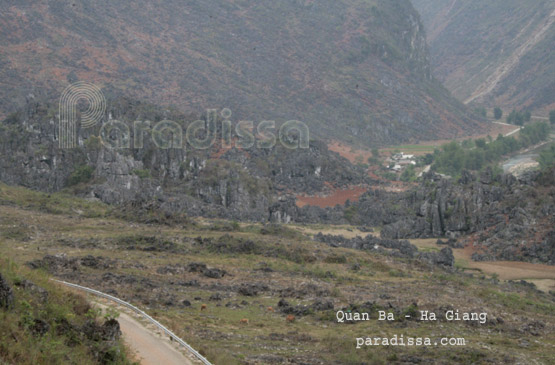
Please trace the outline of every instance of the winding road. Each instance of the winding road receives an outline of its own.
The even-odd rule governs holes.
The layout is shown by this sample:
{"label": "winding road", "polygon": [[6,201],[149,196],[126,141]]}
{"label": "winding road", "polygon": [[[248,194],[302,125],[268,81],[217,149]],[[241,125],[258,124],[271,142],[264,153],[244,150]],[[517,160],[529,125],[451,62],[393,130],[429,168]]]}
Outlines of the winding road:
{"label": "winding road", "polygon": [[[176,335],[153,318],[138,308],[120,299],[105,293],[89,288],[75,284],[55,279],[50,279],[67,287],[94,295],[96,297],[92,302],[97,306],[104,310],[110,308],[120,311],[118,319],[123,336],[124,341],[132,352],[133,359],[143,365],[157,365],[162,364],[167,365],[182,364],[186,365],[199,363],[207,365],[212,365],[207,359]],[[181,349],[186,350],[187,354],[181,352],[175,347],[179,344]],[[138,316],[145,321],[149,325],[144,324],[137,319]]]}
{"label": "winding road", "polygon": [[139,361],[141,365],[157,365],[161,364],[168,365],[191,365],[194,363],[175,348],[167,338],[160,335],[154,330],[148,328],[130,315],[121,311],[121,308],[96,301],[95,304],[104,309],[109,306],[120,311],[117,319],[120,325],[124,341],[128,347],[134,352],[134,360]]}

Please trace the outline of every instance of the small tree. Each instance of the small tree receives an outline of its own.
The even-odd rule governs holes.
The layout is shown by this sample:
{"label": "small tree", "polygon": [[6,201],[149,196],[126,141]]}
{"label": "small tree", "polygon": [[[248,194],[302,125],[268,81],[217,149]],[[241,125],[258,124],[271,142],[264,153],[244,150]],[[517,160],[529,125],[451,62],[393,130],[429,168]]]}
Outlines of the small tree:
{"label": "small tree", "polygon": [[523,115],[524,119],[524,121],[529,122],[531,120],[531,116],[532,116],[530,111],[525,111]]}
{"label": "small tree", "polygon": [[401,175],[400,180],[404,182],[412,182],[412,181],[416,180],[415,169],[413,165],[409,165],[403,172]]}
{"label": "small tree", "polygon": [[69,177],[67,183],[68,186],[73,186],[78,184],[87,182],[91,180],[93,176],[94,170],[94,168],[90,166],[86,165],[82,165],[82,166],[77,167],[74,171]]}
{"label": "small tree", "polygon": [[518,112],[517,111],[513,109],[513,111],[508,115],[507,120],[508,123],[517,125],[521,126],[523,125],[525,120],[525,116],[524,113]]}
{"label": "small tree", "polygon": [[549,115],[549,119],[551,124],[555,124],[555,110],[551,110],[553,111],[550,111]]}
{"label": "small tree", "polygon": [[429,165],[433,163],[434,159],[434,155],[429,153],[423,157],[423,160],[424,164]]}
{"label": "small tree", "polygon": [[478,139],[475,142],[476,147],[484,149],[486,146],[486,140],[482,138]]}
{"label": "small tree", "polygon": [[494,110],[494,118],[497,120],[501,119],[503,115],[503,113],[501,109],[502,108],[496,107]]}

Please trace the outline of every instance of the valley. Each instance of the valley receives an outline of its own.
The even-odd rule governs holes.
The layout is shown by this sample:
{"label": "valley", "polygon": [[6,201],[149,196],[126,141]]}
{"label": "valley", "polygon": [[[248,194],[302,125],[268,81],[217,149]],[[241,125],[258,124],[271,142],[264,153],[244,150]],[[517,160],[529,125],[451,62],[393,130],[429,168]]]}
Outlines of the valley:
{"label": "valley", "polygon": [[538,1],[527,3],[515,0],[469,1],[413,0],[412,2],[421,15],[426,30],[434,73],[457,98],[462,101],[488,107],[503,107],[520,110],[533,110],[544,117],[554,108],[553,89],[553,80],[554,64],[545,60],[553,58],[553,42],[555,35],[555,9],[552,1]]}
{"label": "valley", "polygon": [[553,0],[255,0],[139,0],[127,3],[77,0],[39,1],[4,2],[0,16],[0,365],[100,364],[105,365],[203,364],[226,365],[552,364],[555,357],[555,51],[555,6]]}
{"label": "valley", "polygon": [[[19,265],[26,265],[60,279],[71,281],[116,295],[142,308],[188,342],[215,363],[271,362],[298,361],[309,363],[351,362],[361,358],[374,363],[385,363],[391,359],[419,359],[429,362],[438,356],[462,362],[477,358],[490,361],[546,360],[553,355],[553,304],[550,295],[534,288],[532,284],[492,277],[486,268],[483,272],[464,270],[464,257],[458,255],[452,267],[396,256],[396,249],[358,250],[330,246],[318,241],[317,233],[365,235],[351,226],[308,225],[276,226],[253,224],[230,225],[224,221],[194,220],[175,225],[152,225],[113,218],[110,207],[97,203],[80,202],[74,198],[56,194],[40,197],[41,193],[1,185],[0,251]],[[354,338],[377,331],[383,336],[395,334],[444,336],[455,333],[468,341],[464,348],[436,348],[433,352],[409,347],[395,350],[385,347],[355,351]],[[377,322],[377,310],[383,308],[398,316],[413,307],[443,313],[455,300],[460,311],[478,309],[488,312],[487,332],[461,321],[430,323],[401,320],[385,324]],[[336,322],[334,309],[368,310],[373,315],[370,321],[350,325]],[[54,213],[48,211],[51,205],[67,199],[71,206],[80,206],[79,211],[71,209]],[[426,251],[435,249],[431,240],[413,242]],[[13,206],[15,201],[29,201],[29,205]],[[524,341],[534,344],[528,348],[520,346]],[[483,350],[486,343],[496,351]],[[286,320],[288,315],[293,315],[293,323]],[[523,328],[521,320],[524,315],[527,319]],[[33,201],[43,201],[35,207]]]}

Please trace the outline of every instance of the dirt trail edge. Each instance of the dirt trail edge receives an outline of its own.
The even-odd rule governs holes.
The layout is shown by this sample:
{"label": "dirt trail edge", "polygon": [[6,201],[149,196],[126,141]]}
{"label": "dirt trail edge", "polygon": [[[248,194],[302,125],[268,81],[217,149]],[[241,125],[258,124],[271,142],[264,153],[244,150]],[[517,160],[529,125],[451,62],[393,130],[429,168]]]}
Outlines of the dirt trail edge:
{"label": "dirt trail edge", "polygon": [[[209,361],[189,345],[160,323],[138,308],[120,299],[105,293],[89,288],[75,284],[55,279],[50,279],[53,281],[63,285],[95,296],[94,303],[98,306],[104,309],[108,307],[116,308],[121,311],[118,320],[126,343],[135,351],[135,355],[142,365],[153,365],[194,364],[201,363],[207,365],[212,365]],[[177,343],[181,344],[184,351],[187,350],[186,355],[175,348]],[[142,323],[136,318],[137,314],[147,325]]]}
{"label": "dirt trail edge", "polygon": [[[168,365],[191,365],[194,363],[175,348],[172,345],[166,337],[163,337],[147,327],[127,313],[121,312],[119,305],[116,309],[120,311],[117,319],[120,325],[124,340],[126,344],[134,353],[134,360],[139,361],[141,365],[157,365],[161,364]],[[116,307],[107,303],[101,303],[95,300],[94,304],[104,309],[109,306]]]}

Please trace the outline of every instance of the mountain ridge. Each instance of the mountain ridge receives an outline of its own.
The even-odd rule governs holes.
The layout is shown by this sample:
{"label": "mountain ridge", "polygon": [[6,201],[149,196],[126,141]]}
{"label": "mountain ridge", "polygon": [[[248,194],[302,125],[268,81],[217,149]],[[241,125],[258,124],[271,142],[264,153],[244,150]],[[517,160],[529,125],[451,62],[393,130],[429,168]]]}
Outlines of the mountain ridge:
{"label": "mountain ridge", "polygon": [[419,16],[408,0],[380,1],[350,0],[315,2],[299,0],[283,3],[242,1],[196,3],[175,1],[154,3],[142,1],[128,7],[112,3],[100,5],[77,1],[37,3],[25,2],[10,6],[0,17],[2,41],[0,81],[18,87],[0,91],[0,101],[7,114],[31,94],[37,97],[56,98],[67,84],[80,80],[95,83],[135,98],[163,105],[175,105],[184,112],[199,114],[207,108],[231,108],[234,120],[300,120],[309,124],[317,138],[338,138],[353,144],[380,145],[434,138],[443,139],[469,134],[482,127],[481,121],[431,78],[428,52]]}
{"label": "mountain ridge", "polygon": [[413,0],[414,5],[420,13],[426,29],[431,52],[431,59],[434,73],[456,97],[465,102],[519,109],[535,109],[546,113],[555,107],[555,65],[549,61],[554,55],[551,45],[555,42],[555,5],[549,1],[536,1],[532,3],[525,3],[517,1],[493,1],[487,2],[473,1],[461,2],[456,0],[448,2],[433,0]]}

